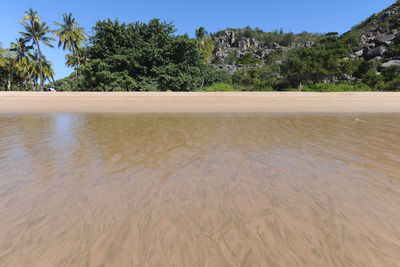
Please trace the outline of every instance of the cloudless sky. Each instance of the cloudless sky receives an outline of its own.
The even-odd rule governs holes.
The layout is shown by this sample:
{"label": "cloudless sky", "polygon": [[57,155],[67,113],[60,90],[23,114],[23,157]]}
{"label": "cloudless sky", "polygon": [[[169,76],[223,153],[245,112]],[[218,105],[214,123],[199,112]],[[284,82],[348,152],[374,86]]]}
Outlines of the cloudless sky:
{"label": "cloudless sky", "polygon": [[[323,33],[334,31],[341,33],[345,32],[371,15],[380,11],[394,3],[395,0],[262,0],[245,1],[228,0],[204,0],[200,1],[170,0],[144,0],[140,1],[132,0],[16,0],[8,1],[4,0],[0,5],[0,38],[3,48],[8,47],[10,42],[14,41],[22,27],[19,23],[23,16],[25,11],[31,7],[39,12],[39,16],[54,29],[54,21],[62,22],[62,13],[71,12],[78,22],[89,32],[98,20],[109,18],[116,19],[125,22],[141,21],[146,22],[153,18],[159,18],[168,22],[174,21],[174,24],[178,30],[177,34],[187,33],[192,37],[196,28],[203,26],[209,32],[214,32],[228,28],[239,28],[249,26],[258,27],[266,31],[283,28],[285,32],[291,31],[296,33],[304,31]],[[73,70],[65,66],[65,53],[57,48],[57,43],[54,43],[55,49],[44,49],[44,53],[53,64],[57,80],[70,74]]]}

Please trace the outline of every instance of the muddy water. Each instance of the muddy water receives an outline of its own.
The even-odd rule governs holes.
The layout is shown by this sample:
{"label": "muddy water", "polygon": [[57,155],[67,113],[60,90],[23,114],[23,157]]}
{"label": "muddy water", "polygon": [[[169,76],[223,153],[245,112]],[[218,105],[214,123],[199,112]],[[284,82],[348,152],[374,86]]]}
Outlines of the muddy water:
{"label": "muddy water", "polygon": [[252,114],[230,115],[93,115],[51,114],[45,115],[0,115],[0,266],[400,266],[400,115],[258,115]]}

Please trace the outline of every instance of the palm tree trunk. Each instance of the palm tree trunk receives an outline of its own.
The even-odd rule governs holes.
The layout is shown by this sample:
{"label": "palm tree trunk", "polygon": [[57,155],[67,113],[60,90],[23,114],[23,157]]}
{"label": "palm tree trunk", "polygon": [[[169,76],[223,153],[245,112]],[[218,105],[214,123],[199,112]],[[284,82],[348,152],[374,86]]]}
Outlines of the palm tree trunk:
{"label": "palm tree trunk", "polygon": [[[78,59],[77,57],[78,61],[78,67],[80,67],[80,57],[78,53]],[[79,76],[80,78],[80,75]]]}
{"label": "palm tree trunk", "polygon": [[31,86],[32,91],[34,91],[34,87],[32,82],[32,78],[30,74],[28,72],[28,80]]}
{"label": "palm tree trunk", "polygon": [[[72,47],[72,53],[73,59],[76,55],[75,54],[75,50],[73,44]],[[75,65],[74,69],[75,67],[75,77],[78,78],[78,71]],[[78,59],[79,61],[79,58]]]}
{"label": "palm tree trunk", "polygon": [[[77,58],[78,64],[78,68],[79,68],[81,63],[80,62],[80,56],[78,51]],[[79,72],[78,74],[79,78],[80,78]]]}
{"label": "palm tree trunk", "polygon": [[51,79],[54,87],[56,87],[55,81],[53,75],[51,75]]}
{"label": "palm tree trunk", "polygon": [[7,91],[11,91],[11,79],[10,74],[7,80]]}
{"label": "palm tree trunk", "polygon": [[43,68],[42,59],[42,55],[38,39],[36,39],[36,42],[39,54],[40,71],[40,90],[43,91],[44,85],[44,80],[42,66]]}

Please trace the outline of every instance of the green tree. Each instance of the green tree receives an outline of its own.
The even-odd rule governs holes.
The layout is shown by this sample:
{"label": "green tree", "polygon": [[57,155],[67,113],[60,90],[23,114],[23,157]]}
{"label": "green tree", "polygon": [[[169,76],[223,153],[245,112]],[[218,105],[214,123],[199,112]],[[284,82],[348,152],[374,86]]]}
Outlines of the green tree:
{"label": "green tree", "polygon": [[314,45],[310,48],[305,47],[293,49],[288,52],[281,68],[281,75],[287,79],[290,82],[291,86],[297,86],[298,83],[309,83],[330,82],[341,79],[342,74],[352,75],[352,73],[355,69],[354,62],[345,58],[349,53],[349,49],[345,42],[339,38],[337,32],[332,32],[327,34]]}
{"label": "green tree", "polygon": [[9,45],[11,46],[10,51],[15,53],[14,54],[14,63],[17,67],[21,69],[21,75],[23,79],[24,77],[25,82],[25,86],[26,90],[28,82],[31,86],[32,90],[34,90],[32,81],[31,80],[31,73],[30,69],[31,65],[30,59],[31,55],[31,51],[33,48],[33,46],[29,46],[24,40],[23,38],[19,38],[15,41],[17,42],[13,42]]}
{"label": "green tree", "polygon": [[7,63],[8,61],[6,57],[6,50],[2,48],[1,42],[0,44],[0,67],[4,67]]}
{"label": "green tree", "polygon": [[9,49],[2,49],[0,45],[0,80],[4,83],[4,87],[7,91],[11,91],[12,82],[18,80],[18,71],[14,64],[14,60],[13,55],[12,53],[11,55]]}
{"label": "green tree", "polygon": [[[76,22],[75,18],[73,18],[71,13],[68,14],[64,13],[63,16],[63,23],[54,22],[59,28],[54,31],[55,36],[57,37],[59,41],[58,45],[59,49],[62,45],[63,50],[67,50],[73,54],[67,58],[67,66],[79,67],[80,65],[82,45],[86,43],[86,33],[83,27],[80,27],[79,23]],[[76,72],[76,77],[78,77],[78,71],[76,68],[75,74]]]}
{"label": "green tree", "polygon": [[204,39],[208,34],[204,27],[199,27],[195,32],[196,38],[200,40]]}
{"label": "green tree", "polygon": [[37,16],[37,12],[30,8],[28,12],[25,13],[25,17],[22,19],[21,23],[23,26],[25,31],[21,32],[20,33],[25,42],[30,42],[37,47],[38,52],[39,56],[40,74],[40,90],[43,91],[44,84],[43,65],[43,59],[44,57],[41,50],[40,44],[41,42],[50,47],[54,47],[50,42],[55,39],[46,35],[52,32],[45,22],[41,22],[41,18]]}
{"label": "green tree", "polygon": [[390,66],[392,67],[385,68],[381,70],[382,75],[384,78],[385,83],[384,90],[391,91],[399,91],[400,89],[400,67],[398,66]]}
{"label": "green tree", "polygon": [[138,22],[129,24],[121,23],[117,20],[99,21],[93,29],[94,34],[90,38],[90,43],[87,48],[88,63],[82,69],[84,87],[93,90],[163,90],[188,91],[198,89],[204,81],[204,86],[208,85],[208,67],[205,63],[198,40],[190,38],[186,35],[180,36],[173,35],[175,31],[174,26],[170,23],[161,22],[156,18],[147,23]]}
{"label": "green tree", "polygon": [[400,67],[398,66],[390,66],[392,67],[385,68],[381,70],[382,75],[383,75],[385,82],[389,82],[393,80],[400,79]]}
{"label": "green tree", "polygon": [[213,42],[210,35],[208,33],[205,29],[204,27],[198,27],[200,28],[195,31],[196,39],[199,41],[200,45],[200,49],[204,57],[205,64],[206,62],[207,64],[212,56],[212,55],[214,48]]}
{"label": "green tree", "polygon": [[37,81],[40,77],[41,74],[45,80],[48,80],[54,83],[54,71],[53,71],[51,63],[44,56],[42,59],[42,64],[40,64],[40,56],[38,52],[39,51],[34,51],[33,53],[29,54],[30,62],[29,68],[30,74],[33,80],[35,86],[36,88],[38,84]]}
{"label": "green tree", "polygon": [[65,56],[66,62],[66,66],[70,67],[74,67],[83,66],[88,62],[88,58],[87,57],[84,49],[76,50],[74,54],[68,54]]}

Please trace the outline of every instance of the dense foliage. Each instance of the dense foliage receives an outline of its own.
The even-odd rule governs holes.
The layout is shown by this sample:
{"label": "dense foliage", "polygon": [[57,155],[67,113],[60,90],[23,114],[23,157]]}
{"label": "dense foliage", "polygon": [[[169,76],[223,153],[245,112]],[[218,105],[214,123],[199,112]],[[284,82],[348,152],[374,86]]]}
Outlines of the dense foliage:
{"label": "dense foliage", "polygon": [[[296,34],[279,30],[265,32],[258,28],[231,29],[210,34],[202,27],[196,30],[194,39],[186,35],[177,35],[173,24],[154,19],[148,22],[122,23],[117,20],[106,20],[98,21],[89,36],[70,14],[64,14],[61,23],[55,22],[55,28],[51,29],[34,10],[30,9],[21,20],[22,30],[19,37],[7,49],[0,47],[0,90],[43,90],[44,82],[63,91],[171,91],[226,91],[241,90],[252,91],[295,90],[301,82],[305,91],[331,91],[400,90],[400,66],[392,66],[383,68],[380,60],[367,60],[353,55],[363,47],[360,40],[366,31],[392,31],[400,27],[399,19],[387,19],[390,8],[378,14],[375,14],[343,35],[333,32],[326,34],[300,33]],[[69,52],[66,58],[66,65],[74,69],[70,76],[54,82],[54,71],[40,48],[44,45],[52,47],[54,39],[50,34],[57,38],[58,47]],[[400,30],[395,37],[382,58],[383,62],[400,59]],[[222,38],[233,31],[236,33],[230,37],[229,50],[222,51],[217,39]],[[400,8],[400,0],[390,7]],[[252,43],[250,47],[243,48],[244,42]],[[233,71],[228,71],[227,65],[235,67]]]}
{"label": "dense foliage", "polygon": [[139,90],[144,91],[163,90],[186,91],[196,90],[210,82],[210,68],[204,61],[204,55],[201,50],[199,42],[195,39],[191,39],[187,35],[179,36],[174,36],[175,29],[171,23],[163,23],[156,19],[152,19],[148,24],[138,22],[131,24],[121,23],[117,20],[99,21],[94,28],[94,33],[90,40],[90,44],[87,50],[87,56],[90,62],[82,68],[83,80],[83,87],[92,90],[109,90],[120,91]]}

